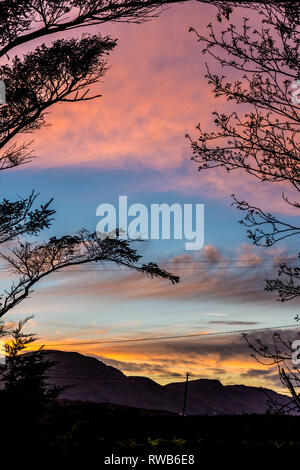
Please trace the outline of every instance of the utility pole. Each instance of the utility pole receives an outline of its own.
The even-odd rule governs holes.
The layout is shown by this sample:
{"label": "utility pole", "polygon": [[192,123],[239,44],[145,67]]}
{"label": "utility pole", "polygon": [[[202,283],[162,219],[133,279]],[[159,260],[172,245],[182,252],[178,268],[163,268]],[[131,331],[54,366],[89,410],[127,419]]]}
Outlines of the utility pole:
{"label": "utility pole", "polygon": [[187,373],[186,376],[186,380],[185,385],[184,394],[183,409],[182,416],[185,416],[186,411],[186,407],[187,395],[188,387],[189,373]]}

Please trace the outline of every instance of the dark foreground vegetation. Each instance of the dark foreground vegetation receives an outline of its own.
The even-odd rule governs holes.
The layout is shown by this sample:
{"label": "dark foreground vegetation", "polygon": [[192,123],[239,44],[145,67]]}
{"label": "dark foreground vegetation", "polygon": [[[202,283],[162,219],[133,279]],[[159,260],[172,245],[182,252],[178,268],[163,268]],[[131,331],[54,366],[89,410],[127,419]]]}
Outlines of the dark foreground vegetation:
{"label": "dark foreground vegetation", "polygon": [[[60,401],[56,404],[51,403],[44,411],[40,423],[34,426],[14,417],[13,421],[7,421],[1,432],[6,436],[2,441],[8,453],[13,448],[32,461],[37,454],[49,459],[70,464],[92,460],[97,464],[95,468],[109,468],[111,465],[103,465],[106,456],[137,456],[146,462],[139,461],[135,468],[149,466],[148,455],[195,455],[194,468],[204,467],[203,459],[208,458],[212,465],[216,463],[229,463],[233,466],[238,456],[242,454],[247,461],[258,465],[264,458],[271,464],[296,458],[300,450],[300,417],[292,416],[265,415],[223,416],[206,416],[182,417],[175,414],[93,403]],[[118,468],[129,468],[132,466],[122,463]],[[183,465],[173,464],[178,467]]]}

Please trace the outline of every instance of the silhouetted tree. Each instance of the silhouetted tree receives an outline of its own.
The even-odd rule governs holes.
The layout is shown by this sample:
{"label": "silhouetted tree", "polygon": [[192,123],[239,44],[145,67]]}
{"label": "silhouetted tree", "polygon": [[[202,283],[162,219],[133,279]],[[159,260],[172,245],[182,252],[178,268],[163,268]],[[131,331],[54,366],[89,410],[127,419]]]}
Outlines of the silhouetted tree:
{"label": "silhouetted tree", "polygon": [[[261,17],[261,26],[251,26],[249,18],[244,18],[240,27],[231,24],[218,35],[213,24],[208,24],[209,33],[206,37],[194,31],[199,42],[204,45],[202,52],[208,55],[221,65],[223,69],[228,68],[240,73],[240,77],[233,81],[227,81],[225,76],[212,73],[207,65],[207,77],[216,97],[225,97],[228,102],[249,107],[245,113],[231,112],[227,113],[213,112],[215,130],[205,131],[198,125],[199,137],[195,141],[188,135],[192,147],[193,155],[192,160],[198,163],[199,172],[213,168],[224,168],[228,173],[238,170],[243,171],[266,183],[286,182],[293,190],[300,191],[299,122],[299,101],[293,93],[297,89],[291,88],[300,80],[299,43],[300,6],[298,2],[270,2],[263,4],[246,2],[244,6],[257,11]],[[269,247],[281,240],[300,234],[300,227],[279,219],[271,214],[245,201],[237,199],[233,194],[233,204],[247,214],[241,222],[248,228],[248,235],[255,245]],[[278,279],[267,281],[266,290],[278,292],[281,300],[287,300],[300,294],[300,270],[282,263]],[[299,209],[300,201],[293,201],[287,195],[282,194],[285,203]]]}
{"label": "silhouetted tree", "polygon": [[0,159],[0,170],[11,168],[30,161],[33,157],[29,148],[30,144],[16,144],[15,137],[22,133],[34,132],[45,124],[45,114],[49,107],[57,103],[72,102],[90,100],[101,95],[98,94],[90,95],[88,87],[98,82],[105,73],[106,69],[106,63],[105,58],[117,43],[110,38],[98,35],[84,36],[80,39],[56,40],[49,47],[44,44],[25,54],[22,58],[15,56],[9,64],[0,67],[0,79],[6,83],[6,98],[7,104],[2,106],[0,110],[0,148],[2,152]]}
{"label": "silhouetted tree", "polygon": [[[299,351],[293,347],[293,342],[295,338],[291,339],[283,333],[274,332],[268,342],[262,339],[250,340],[248,334],[242,334],[252,352],[251,356],[260,364],[270,367],[276,366],[282,386],[290,392],[291,398],[289,402],[282,404],[273,399],[269,395],[270,407],[269,411],[277,414],[300,413],[300,395],[297,390],[300,386],[300,368],[292,359],[297,360],[297,364],[299,364]],[[296,336],[299,337],[299,332]]]}
{"label": "silhouetted tree", "polygon": [[26,350],[36,339],[35,335],[27,334],[22,331],[24,326],[32,317],[28,317],[20,322],[11,332],[11,340],[5,343],[5,364],[1,366],[1,379],[10,401],[17,407],[27,409],[26,414],[29,406],[31,413],[34,408],[35,414],[39,413],[42,405],[49,400],[55,399],[59,395],[60,389],[53,387],[51,388],[46,382],[47,376],[47,372],[55,363],[46,358],[43,345],[36,350],[27,353]]}
{"label": "silhouetted tree", "polygon": [[[292,190],[300,191],[299,104],[297,88],[300,84],[299,46],[300,2],[288,2],[249,3],[243,5],[258,12],[262,20],[260,25],[252,26],[249,18],[243,18],[240,25],[231,24],[218,34],[212,24],[208,25],[209,33],[206,37],[192,29],[200,43],[204,45],[202,52],[208,55],[224,69],[228,68],[241,76],[233,81],[227,81],[225,75],[213,74],[207,65],[207,76],[216,97],[225,97],[228,102],[240,105],[248,110],[241,113],[235,111],[228,113],[213,112],[215,129],[207,132],[198,124],[199,137],[196,141],[187,136],[191,143],[193,154],[192,160],[198,163],[199,172],[213,168],[223,168],[228,173],[241,170],[265,183],[285,182]],[[275,331],[269,343],[260,339],[253,341],[244,335],[253,353],[253,357],[263,364],[277,366],[281,382],[291,393],[292,400],[285,408],[273,403],[273,410],[284,412],[296,409],[300,412],[300,396],[297,392],[300,382],[300,369],[291,361],[293,354],[292,341]],[[254,245],[269,247],[281,240],[300,234],[300,227],[278,218],[260,208],[238,198],[233,194],[233,204],[247,215],[239,222],[247,227],[248,236]],[[278,279],[266,280],[266,291],[277,292],[280,300],[285,301],[300,296],[300,268],[283,263],[280,267]],[[283,194],[282,196],[285,203],[299,209],[300,203]]]}
{"label": "silhouetted tree", "polygon": [[[142,23],[156,16],[171,4],[176,3],[183,3],[189,0],[62,0],[34,0],[30,1],[22,0],[2,0],[0,7],[0,57],[7,54],[16,47],[36,39],[46,37],[52,34],[67,31],[72,31],[81,27],[98,25],[108,22]],[[204,0],[201,2],[215,5],[218,9],[220,14],[227,16],[232,11],[232,7],[241,2],[235,1]],[[262,3],[267,3],[267,0],[262,0]]]}
{"label": "silhouetted tree", "polygon": [[2,389],[0,393],[2,414],[3,437],[5,444],[19,446],[26,446],[30,443],[36,445],[39,434],[40,425],[50,403],[54,403],[62,390],[58,387],[51,387],[47,382],[47,371],[56,363],[47,359],[43,346],[33,351],[26,351],[36,339],[34,335],[27,334],[23,333],[23,327],[31,317],[27,317],[24,321],[20,322],[10,333],[11,339],[5,343],[5,363],[0,366],[0,376],[2,385]]}

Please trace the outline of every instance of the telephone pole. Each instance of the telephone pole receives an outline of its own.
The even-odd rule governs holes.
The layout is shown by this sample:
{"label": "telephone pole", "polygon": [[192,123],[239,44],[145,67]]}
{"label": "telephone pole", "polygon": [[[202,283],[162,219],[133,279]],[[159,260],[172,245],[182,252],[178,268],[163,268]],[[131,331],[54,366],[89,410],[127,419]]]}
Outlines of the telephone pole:
{"label": "telephone pole", "polygon": [[186,379],[184,392],[184,396],[183,407],[182,416],[185,416],[186,411],[186,407],[187,395],[188,387],[189,373],[186,374]]}

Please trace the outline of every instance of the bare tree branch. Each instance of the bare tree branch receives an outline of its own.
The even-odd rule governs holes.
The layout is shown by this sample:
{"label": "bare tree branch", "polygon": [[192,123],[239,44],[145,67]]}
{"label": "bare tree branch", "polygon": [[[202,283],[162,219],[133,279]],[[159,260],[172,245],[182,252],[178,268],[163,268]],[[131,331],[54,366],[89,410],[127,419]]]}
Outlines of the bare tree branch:
{"label": "bare tree branch", "polygon": [[52,237],[49,241],[39,245],[27,242],[18,244],[20,245],[13,249],[11,256],[1,252],[1,257],[10,266],[13,273],[19,276],[18,282],[12,285],[10,289],[2,296],[0,306],[0,318],[27,297],[36,283],[46,276],[57,271],[67,267],[78,266],[92,262],[112,262],[119,265],[147,275],[152,278],[156,277],[168,280],[174,284],[179,282],[179,278],[164,270],[154,263],[142,264],[138,264],[141,258],[136,249],[130,248],[131,240],[105,238],[100,240],[95,233],[91,233],[86,230],[81,230],[76,236],[65,236],[60,238]]}

